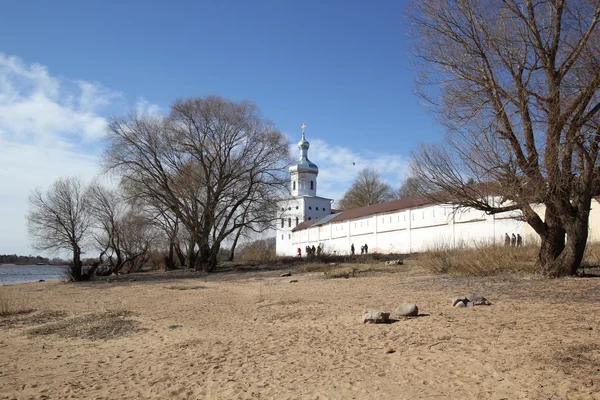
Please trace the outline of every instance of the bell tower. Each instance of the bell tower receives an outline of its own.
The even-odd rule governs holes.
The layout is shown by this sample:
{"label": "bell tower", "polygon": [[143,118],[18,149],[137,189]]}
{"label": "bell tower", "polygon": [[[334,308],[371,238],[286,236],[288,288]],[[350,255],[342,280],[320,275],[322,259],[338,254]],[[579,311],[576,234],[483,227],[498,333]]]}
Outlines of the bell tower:
{"label": "bell tower", "polygon": [[293,197],[310,196],[316,196],[317,190],[317,178],[319,170],[316,164],[312,163],[308,158],[308,151],[310,144],[305,137],[305,126],[303,123],[302,128],[302,138],[298,145],[300,152],[300,157],[297,164],[291,167],[290,168],[290,189]]}

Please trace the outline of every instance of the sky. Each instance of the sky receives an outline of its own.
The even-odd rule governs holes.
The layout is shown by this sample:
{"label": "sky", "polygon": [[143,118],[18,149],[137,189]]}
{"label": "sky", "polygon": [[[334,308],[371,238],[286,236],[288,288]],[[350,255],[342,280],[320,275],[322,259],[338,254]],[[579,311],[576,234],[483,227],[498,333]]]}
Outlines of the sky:
{"label": "sky", "polygon": [[107,120],[134,109],[153,114],[167,113],[170,103],[179,98],[218,95],[235,101],[250,100],[258,105],[263,115],[288,137],[295,156],[302,124],[306,124],[306,136],[311,145],[308,157],[319,166],[319,195],[339,200],[360,169],[373,166],[390,185],[397,188],[406,176],[409,154],[421,142],[439,141],[443,131],[414,92],[415,69],[411,64],[411,46],[404,12],[409,0],[368,2],[362,1],[239,1],[58,1],[3,1],[0,17],[0,254],[39,254],[32,247],[25,227],[29,193],[36,187],[44,189],[61,176],[79,176],[88,181],[98,176]]}

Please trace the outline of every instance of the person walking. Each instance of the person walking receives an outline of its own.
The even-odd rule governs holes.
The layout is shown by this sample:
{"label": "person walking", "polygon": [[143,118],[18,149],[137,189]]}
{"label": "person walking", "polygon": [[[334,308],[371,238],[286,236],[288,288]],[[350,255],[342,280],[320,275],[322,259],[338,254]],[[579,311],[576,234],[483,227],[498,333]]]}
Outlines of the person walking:
{"label": "person walking", "polygon": [[504,241],[504,245],[507,247],[511,246],[510,245],[511,240],[509,235],[507,234],[509,233],[505,233]]}
{"label": "person walking", "polygon": [[364,245],[365,253],[366,254],[368,254],[368,245],[366,244]]}
{"label": "person walking", "polygon": [[353,242],[351,245],[351,254],[352,256],[355,255],[355,248]]}
{"label": "person walking", "polygon": [[364,253],[364,249],[365,251],[364,246],[365,245],[361,246],[361,255],[365,254]]}
{"label": "person walking", "polygon": [[516,244],[517,248],[519,248],[523,246],[523,240],[521,235],[519,234],[517,234]]}
{"label": "person walking", "polygon": [[511,239],[511,247],[515,247],[516,245],[516,237],[514,233],[513,232]]}
{"label": "person walking", "polygon": [[301,248],[297,248],[297,257],[301,257],[302,256],[301,252]]}

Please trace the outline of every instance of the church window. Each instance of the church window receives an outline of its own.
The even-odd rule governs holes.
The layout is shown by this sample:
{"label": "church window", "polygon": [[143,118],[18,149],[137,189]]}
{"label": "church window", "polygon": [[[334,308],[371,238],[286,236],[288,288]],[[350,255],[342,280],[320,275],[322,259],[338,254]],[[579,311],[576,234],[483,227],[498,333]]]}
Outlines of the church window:
{"label": "church window", "polygon": [[288,207],[288,210],[291,210],[291,207]]}
{"label": "church window", "polygon": [[309,210],[312,210],[312,208],[313,207],[309,206]]}
{"label": "church window", "polygon": [[284,211],[284,208],[282,206],[281,211]]}
{"label": "church window", "polygon": [[389,220],[390,224],[392,222],[392,218],[390,215]]}
{"label": "church window", "polygon": [[289,234],[289,239],[291,239],[291,234]]}
{"label": "church window", "polygon": [[311,179],[310,185],[310,189],[313,190],[314,190],[314,183]]}
{"label": "church window", "polygon": [[313,218],[309,217],[308,220],[311,220]]}
{"label": "church window", "polygon": [[297,216],[296,218],[296,226],[297,226],[299,222],[299,218]]}
{"label": "church window", "polygon": [[288,218],[288,226],[291,227],[291,218]]}
{"label": "church window", "polygon": [[293,181],[293,190],[296,190],[296,181]]}
{"label": "church window", "polygon": [[281,222],[281,226],[283,229],[284,225],[284,220],[282,217]]}
{"label": "church window", "polygon": [[282,240],[284,240],[284,235],[282,235]]}
{"label": "church window", "polygon": [[317,212],[319,209],[317,206],[316,208]]}
{"label": "church window", "polygon": [[299,206],[296,206],[296,210],[300,209],[299,208]]}

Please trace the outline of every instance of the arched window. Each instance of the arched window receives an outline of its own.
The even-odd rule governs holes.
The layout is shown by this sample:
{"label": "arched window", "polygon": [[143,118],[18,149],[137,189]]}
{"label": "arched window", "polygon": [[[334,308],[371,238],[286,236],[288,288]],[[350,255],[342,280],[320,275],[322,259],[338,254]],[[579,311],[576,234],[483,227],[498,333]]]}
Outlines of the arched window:
{"label": "arched window", "polygon": [[291,227],[291,218],[288,218],[288,226]]}
{"label": "arched window", "polygon": [[296,181],[293,181],[293,190],[296,190]]}
{"label": "arched window", "polygon": [[313,190],[314,190],[314,183],[311,179],[310,185],[310,189]]}
{"label": "arched window", "polygon": [[312,210],[312,208],[313,207],[309,206],[309,210]]}
{"label": "arched window", "polygon": [[281,226],[283,229],[284,225],[284,220],[282,217],[281,222]]}
{"label": "arched window", "polygon": [[296,227],[298,225],[299,221],[299,217],[296,217]]}
{"label": "arched window", "polygon": [[316,208],[317,212],[319,209],[317,206]]}

